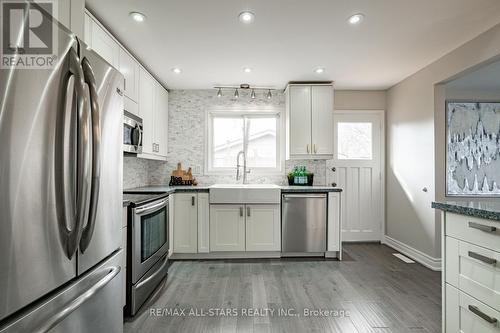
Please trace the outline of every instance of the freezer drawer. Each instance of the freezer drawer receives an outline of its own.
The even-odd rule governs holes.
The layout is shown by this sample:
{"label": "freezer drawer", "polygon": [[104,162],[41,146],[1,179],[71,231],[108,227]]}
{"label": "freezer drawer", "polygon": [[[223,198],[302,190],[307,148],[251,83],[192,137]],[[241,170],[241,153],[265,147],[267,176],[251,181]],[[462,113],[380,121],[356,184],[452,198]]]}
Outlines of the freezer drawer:
{"label": "freezer drawer", "polygon": [[22,332],[81,333],[91,332],[96,333],[119,333],[123,331],[123,316],[121,302],[123,273],[121,269],[122,257],[122,250],[116,252],[108,259],[57,293],[34,304],[0,328],[0,333]]}
{"label": "freezer drawer", "polygon": [[324,253],[326,250],[326,236],[327,232],[326,228],[327,218],[327,194],[282,194],[282,253]]}

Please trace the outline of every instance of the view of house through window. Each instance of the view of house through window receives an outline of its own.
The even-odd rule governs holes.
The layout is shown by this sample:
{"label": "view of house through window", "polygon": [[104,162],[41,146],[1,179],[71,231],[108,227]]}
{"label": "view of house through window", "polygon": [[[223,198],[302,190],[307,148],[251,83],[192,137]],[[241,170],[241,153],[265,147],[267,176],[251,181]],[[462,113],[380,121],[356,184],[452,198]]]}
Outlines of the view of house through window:
{"label": "view of house through window", "polygon": [[211,114],[210,117],[209,144],[209,170],[216,171],[233,171],[236,166],[236,159],[239,152],[243,150],[247,158],[247,167],[251,169],[262,169],[279,171],[280,167],[279,158],[279,140],[278,133],[279,119],[277,114],[264,114],[260,115],[248,114],[229,115],[225,114]]}

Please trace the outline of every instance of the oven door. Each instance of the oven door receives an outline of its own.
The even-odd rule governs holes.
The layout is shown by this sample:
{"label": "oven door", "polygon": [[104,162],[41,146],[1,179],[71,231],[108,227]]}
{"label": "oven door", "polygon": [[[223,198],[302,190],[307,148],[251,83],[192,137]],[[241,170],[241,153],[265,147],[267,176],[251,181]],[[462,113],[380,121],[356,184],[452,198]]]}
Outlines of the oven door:
{"label": "oven door", "polygon": [[142,119],[126,111],[124,113],[123,136],[123,148],[125,152],[134,153],[142,153],[143,130]]}
{"label": "oven door", "polygon": [[137,207],[132,210],[132,217],[133,217],[131,234],[132,238],[132,284],[134,284],[156,263],[168,252],[168,215],[168,197],[153,202],[143,206]]}

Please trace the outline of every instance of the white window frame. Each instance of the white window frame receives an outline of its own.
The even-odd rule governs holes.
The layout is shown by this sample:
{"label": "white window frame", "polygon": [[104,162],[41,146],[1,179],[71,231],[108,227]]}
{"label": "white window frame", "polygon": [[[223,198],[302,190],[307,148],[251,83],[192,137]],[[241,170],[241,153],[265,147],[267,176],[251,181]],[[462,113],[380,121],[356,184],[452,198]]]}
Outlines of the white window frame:
{"label": "white window frame", "polygon": [[[214,117],[226,117],[230,118],[239,117],[252,118],[273,117],[277,118],[276,138],[277,142],[276,159],[277,168],[247,168],[255,175],[282,175],[284,168],[284,156],[285,152],[284,141],[284,120],[282,116],[282,111],[274,109],[264,109],[260,108],[244,109],[223,109],[219,108],[206,111],[205,152],[204,156],[205,164],[205,175],[236,175],[236,155],[235,158],[235,167],[221,168],[223,167],[214,168],[212,162],[211,148],[213,144],[213,121]],[[240,162],[243,163],[242,159]]]}

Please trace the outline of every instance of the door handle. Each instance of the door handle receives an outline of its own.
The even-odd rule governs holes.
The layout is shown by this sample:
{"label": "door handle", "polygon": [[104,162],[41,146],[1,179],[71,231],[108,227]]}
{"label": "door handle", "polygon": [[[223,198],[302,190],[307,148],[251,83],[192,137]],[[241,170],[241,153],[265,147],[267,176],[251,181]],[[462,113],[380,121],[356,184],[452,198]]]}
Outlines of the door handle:
{"label": "door handle", "polygon": [[492,233],[496,231],[497,229],[496,227],[485,225],[478,223],[473,222],[469,222],[468,224],[470,228],[472,228],[480,230],[485,232]]}
{"label": "door handle", "polygon": [[247,217],[250,217],[251,215],[250,207],[247,207]]}
{"label": "door handle", "polygon": [[[84,75],[75,48],[70,48],[68,52],[69,73],[66,84],[65,108],[67,107],[69,94],[72,95],[71,109],[61,113],[62,118],[58,118],[58,123],[56,135],[60,140],[61,144],[56,146],[56,155],[57,165],[61,166],[62,180],[56,179],[57,192],[60,204],[58,206],[64,219],[59,219],[59,232],[67,258],[71,259],[77,250],[84,223],[87,217],[88,210],[86,206],[89,194],[88,180],[89,174],[88,161],[90,153],[88,140],[90,128],[89,114],[87,106],[86,94],[84,88]],[[75,152],[73,146],[76,139],[77,153],[76,165],[72,164],[74,160],[67,155]],[[69,136],[65,133],[74,133],[73,119],[76,119],[77,135]],[[70,88],[72,81],[73,85],[72,91]],[[69,138],[70,142],[65,142]]]}
{"label": "door handle", "polygon": [[239,207],[240,217],[243,217],[243,207]]}
{"label": "door handle", "polygon": [[89,86],[91,112],[92,132],[92,166],[91,183],[90,206],[89,219],[87,225],[83,231],[80,242],[80,250],[83,254],[88,247],[92,238],[95,227],[98,199],[99,201],[100,185],[101,161],[101,138],[100,115],[100,110],[98,102],[98,97],[95,77],[90,63],[86,57],[82,61],[82,66],[85,83]]}
{"label": "door handle", "polygon": [[313,144],[313,148],[315,155],[317,152],[316,144]]}
{"label": "door handle", "polygon": [[472,251],[468,251],[468,256],[472,258],[483,262],[490,265],[495,265],[497,262],[497,260],[493,258],[487,257],[480,254]]}
{"label": "door handle", "polygon": [[46,322],[36,328],[34,331],[38,333],[44,332],[44,333],[49,331],[64,319],[81,306],[87,301],[94,296],[97,292],[103,288],[112,280],[117,276],[121,269],[121,266],[114,266],[110,268],[109,272],[101,279],[89,289],[86,290],[53,316],[49,318]]}
{"label": "door handle", "polygon": [[473,305],[469,305],[468,308],[470,311],[479,317],[491,324],[495,324],[497,321],[497,319],[488,315],[481,311],[478,307]]}
{"label": "door handle", "polygon": [[308,155],[310,153],[309,144],[307,144],[306,148]]}
{"label": "door handle", "polygon": [[195,196],[192,196],[191,198],[191,202],[192,206],[195,206]]}
{"label": "door handle", "polygon": [[78,108],[78,113],[77,117],[78,121],[77,158],[77,213],[76,211],[78,230],[78,237],[73,249],[75,252],[79,244],[83,232],[83,228],[89,217],[91,197],[91,183],[92,171],[90,162],[92,158],[92,145],[90,141],[92,137],[92,129],[90,104],[88,95],[85,90],[85,75],[77,57],[81,73],[80,84],[82,91],[77,94],[83,94],[82,106]]}

